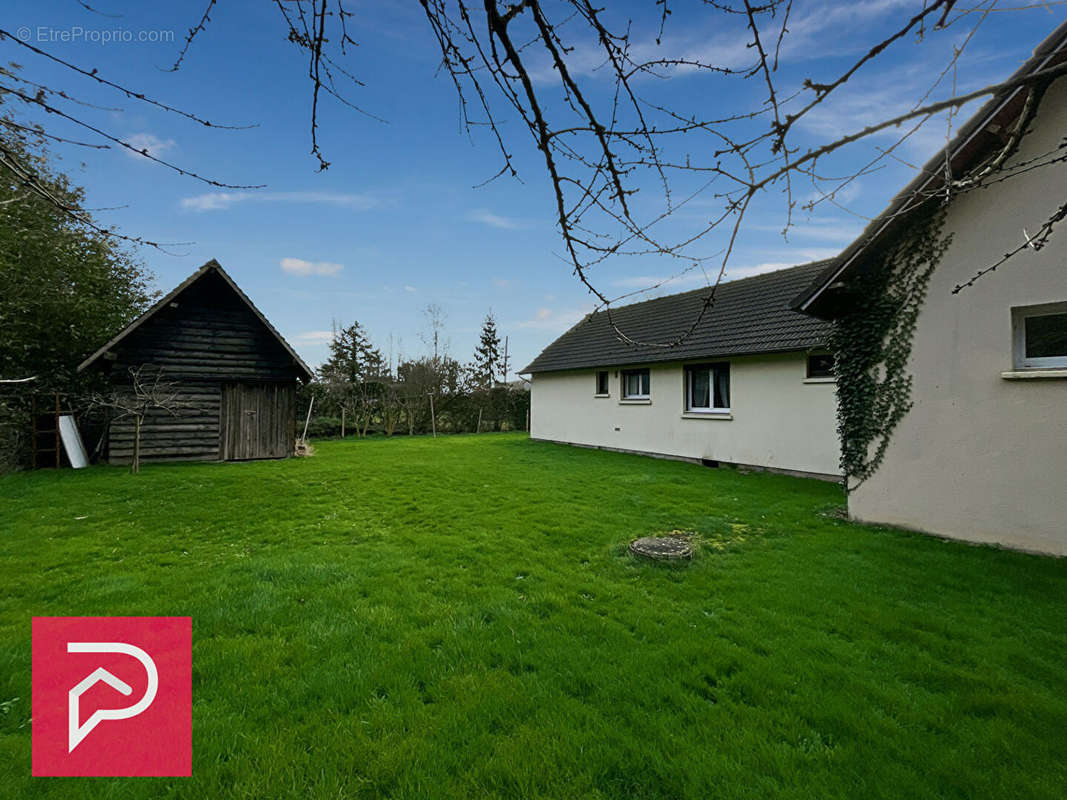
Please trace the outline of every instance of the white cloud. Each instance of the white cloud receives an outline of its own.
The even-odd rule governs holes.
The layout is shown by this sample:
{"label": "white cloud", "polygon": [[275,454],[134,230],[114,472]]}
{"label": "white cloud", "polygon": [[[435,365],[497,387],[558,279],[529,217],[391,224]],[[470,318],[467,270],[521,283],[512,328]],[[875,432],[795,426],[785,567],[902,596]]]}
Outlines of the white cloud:
{"label": "white cloud", "polygon": [[558,334],[570,328],[587,314],[590,309],[586,308],[556,310],[547,308],[539,308],[534,318],[518,322],[517,327],[527,329],[542,330]]}
{"label": "white cloud", "polygon": [[[616,279],[611,282],[611,286],[628,291],[619,300],[625,298],[625,302],[639,302],[642,298],[631,295],[660,296],[714,285],[719,273],[718,266],[708,269],[707,274],[698,270],[676,275],[649,275],[629,276]],[[840,252],[836,249],[822,248],[797,248],[780,251],[767,251],[767,255],[784,257],[792,260],[771,260],[744,265],[729,264],[721,281],[727,282],[782,269],[790,268],[802,264],[834,257]]]}
{"label": "white cloud", "polygon": [[[785,42],[795,36],[803,40],[825,31],[829,31],[837,43],[841,43],[838,33],[841,29],[853,32],[859,26],[876,22],[885,15],[900,9],[912,10],[915,4],[912,0],[869,0],[861,3],[810,3],[802,16],[791,18],[788,23],[788,34],[785,38]],[[810,57],[820,57],[823,53],[815,53]]]}
{"label": "white cloud", "polygon": [[330,342],[333,338],[333,332],[328,330],[314,330],[299,333],[291,337],[291,341],[298,344],[318,344]]}
{"label": "white cloud", "polygon": [[227,210],[238,204],[250,203],[295,203],[329,205],[360,211],[364,211],[382,206],[382,200],[374,195],[363,193],[345,193],[302,191],[276,192],[262,192],[252,190],[245,192],[213,192],[182,198],[180,202],[181,208],[199,212],[222,210]]}
{"label": "white cloud", "polygon": [[701,271],[693,271],[682,274],[666,275],[644,275],[623,277],[611,281],[611,285],[617,288],[640,290],[656,286],[662,288],[670,288],[676,290],[680,290],[687,287],[694,287],[707,284],[709,280]]}
{"label": "white cloud", "polygon": [[280,264],[282,270],[289,274],[302,276],[317,275],[335,275],[345,268],[342,264],[331,262],[314,262],[296,258],[288,257],[281,259]]}
{"label": "white cloud", "polygon": [[[952,81],[944,81],[935,89],[930,89],[934,79],[945,65],[941,61],[929,59],[921,62],[891,67],[883,71],[879,82],[844,86],[804,117],[798,124],[805,132],[829,141],[914,110],[918,101],[929,91],[925,103],[932,103],[951,95],[953,91]],[[883,149],[908,136],[894,153],[906,161],[924,162],[945,146],[948,129],[948,113],[941,113],[925,119],[917,118],[871,135],[869,141]],[[960,95],[1003,78],[982,53],[968,53],[967,64],[970,68],[963,71],[955,92]],[[953,116],[953,134],[984,100],[978,99],[960,108]],[[825,187],[832,187],[832,182],[826,182]]]}
{"label": "white cloud", "polygon": [[806,258],[795,261],[773,261],[763,262],[747,266],[733,268],[729,268],[724,276],[723,281],[726,282],[793,267],[805,262]]}
{"label": "white cloud", "polygon": [[517,230],[526,227],[525,223],[518,219],[498,215],[485,209],[480,209],[470,212],[466,217],[466,221],[481,223],[498,229]]}
{"label": "white cloud", "polygon": [[415,287],[411,285],[406,285],[403,287],[404,291],[409,293],[413,293],[417,291],[416,287]]}
{"label": "white cloud", "polygon": [[[799,240],[810,240],[818,242],[849,244],[859,236],[864,226],[861,221],[830,217],[822,218],[813,216],[809,218],[794,218],[793,225],[787,232],[788,241]],[[764,231],[776,234],[780,242],[783,225],[759,224],[752,224],[747,226],[748,231]]]}
{"label": "white cloud", "polygon": [[779,248],[763,248],[753,251],[753,255],[764,260],[754,263],[742,264],[739,259],[729,264],[727,268],[727,280],[774,269],[784,268],[812,262],[834,258],[841,253],[840,247],[787,246]]}
{"label": "white cloud", "polygon": [[821,250],[803,250],[788,254],[797,256],[788,261],[767,261],[741,266],[729,266],[723,278],[724,282],[735,280],[784,269],[788,269],[803,264],[833,258],[841,252],[837,249],[823,249]]}
{"label": "white cloud", "polygon": [[[674,66],[656,67],[657,76],[697,75],[702,71],[694,63],[710,64],[743,72],[757,64],[743,16],[738,15],[735,21],[713,13],[714,30],[699,25],[686,28],[668,26],[665,35],[659,37],[654,32],[643,38],[633,37],[627,49],[627,56],[633,63],[645,63],[665,59],[687,62]],[[861,3],[837,3],[815,2],[803,4],[788,19],[788,32],[782,41],[778,56],[781,61],[796,63],[824,57],[827,44],[832,44],[834,55],[840,57],[862,46],[863,38],[857,35],[860,30],[879,23],[882,18],[899,9],[912,9],[915,0],[869,0]],[[590,36],[581,41],[567,43],[574,48],[567,54],[567,65],[572,76],[612,78],[615,73],[608,66],[607,54],[599,41]],[[530,72],[535,83],[559,84],[559,73],[545,55]],[[762,32],[765,39],[777,37],[778,23],[769,23]],[[848,29],[855,44],[842,40],[838,33]]]}
{"label": "white cloud", "polygon": [[143,153],[139,152],[146,151],[148,155],[158,158],[175,147],[176,143],[174,139],[162,139],[153,134],[145,132],[132,135],[125,139],[125,143],[139,151],[136,153],[124,148],[124,150],[129,157],[136,158]]}
{"label": "white cloud", "polygon": [[[663,59],[707,63],[733,69],[748,69],[757,62],[748,43],[747,34],[741,27],[712,34],[706,31],[670,32],[659,38],[652,34],[642,38],[634,36],[627,47],[628,58],[634,63],[648,63]],[[568,41],[567,67],[571,76],[611,79],[614,74],[603,46],[595,36],[587,35],[580,41]],[[559,84],[560,76],[547,53],[534,53],[530,76],[535,84]],[[676,66],[663,65],[656,68],[656,75],[671,76],[697,72],[697,68],[684,63]],[[717,19],[720,29],[723,24]]]}

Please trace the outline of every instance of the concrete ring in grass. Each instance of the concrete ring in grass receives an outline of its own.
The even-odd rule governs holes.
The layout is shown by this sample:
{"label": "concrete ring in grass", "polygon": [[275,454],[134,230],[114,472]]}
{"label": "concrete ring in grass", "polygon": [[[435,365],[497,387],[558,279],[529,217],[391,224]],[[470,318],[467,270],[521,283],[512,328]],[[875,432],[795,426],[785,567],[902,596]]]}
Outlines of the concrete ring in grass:
{"label": "concrete ring in grass", "polygon": [[689,542],[680,537],[642,537],[631,542],[629,549],[633,555],[655,560],[665,560],[669,561],[691,559],[693,551]]}

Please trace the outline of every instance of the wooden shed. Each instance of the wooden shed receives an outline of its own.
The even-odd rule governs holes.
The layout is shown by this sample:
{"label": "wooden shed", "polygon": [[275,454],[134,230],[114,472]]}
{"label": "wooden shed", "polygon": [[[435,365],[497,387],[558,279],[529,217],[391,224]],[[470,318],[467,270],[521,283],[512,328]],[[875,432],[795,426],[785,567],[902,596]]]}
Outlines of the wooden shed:
{"label": "wooden shed", "polygon": [[[151,369],[172,385],[183,406],[176,415],[158,408],[146,414],[141,430],[140,456],[143,461],[240,460],[289,457],[294,451],[296,424],[295,412],[297,383],[312,378],[310,369],[215,260],[208,262],[82,363],[78,370],[104,369],[116,393],[130,387],[130,369]],[[134,422],[128,417],[114,419],[108,431],[108,460],[112,463],[129,463],[133,455]]]}

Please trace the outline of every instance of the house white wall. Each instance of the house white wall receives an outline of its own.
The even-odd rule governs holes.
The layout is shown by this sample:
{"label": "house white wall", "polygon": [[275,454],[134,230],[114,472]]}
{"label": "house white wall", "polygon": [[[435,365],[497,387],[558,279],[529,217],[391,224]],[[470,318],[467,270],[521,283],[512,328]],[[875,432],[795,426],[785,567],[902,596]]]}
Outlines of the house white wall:
{"label": "house white wall", "polygon": [[[1004,374],[1013,371],[1012,307],[1067,301],[1067,222],[1041,251],[1025,251],[956,296],[950,290],[1023,240],[1024,228],[1032,236],[1065,198],[1067,167],[1059,163],[953,200],[946,223],[956,238],[933,275],[915,333],[910,368],[914,376],[913,407],[893,435],[884,462],[876,474],[851,495],[849,506],[854,519],[895,524],[956,538],[986,542],[1067,555],[1067,369],[1056,378],[1012,379]],[[1055,149],[1067,129],[1067,79],[1053,84],[1013,163]]]}
{"label": "house white wall", "polygon": [[633,404],[620,400],[620,368],[610,367],[610,397],[595,397],[595,369],[537,373],[532,376],[531,434],[533,438],[695,459],[704,459],[824,475],[839,475],[835,388],[831,381],[806,381],[806,356],[799,353],[729,359],[731,366],[731,418],[686,415],[684,411],[684,369],[680,363],[650,366],[650,402]]}

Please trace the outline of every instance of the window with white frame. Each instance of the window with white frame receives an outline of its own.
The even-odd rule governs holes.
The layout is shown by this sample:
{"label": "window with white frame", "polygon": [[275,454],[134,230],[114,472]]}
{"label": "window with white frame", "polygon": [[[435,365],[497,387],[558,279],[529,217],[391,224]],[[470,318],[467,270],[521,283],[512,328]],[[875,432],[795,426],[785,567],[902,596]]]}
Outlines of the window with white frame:
{"label": "window with white frame", "polygon": [[698,413],[726,413],[730,411],[730,367],[728,362],[686,366],[685,373],[686,412]]}
{"label": "window with white frame", "polygon": [[1014,365],[1015,369],[1046,369],[1067,368],[1067,302],[1013,308]]}
{"label": "window with white frame", "polygon": [[609,396],[609,370],[596,371],[596,386],[595,395],[604,397]]}
{"label": "window with white frame", "polygon": [[643,369],[623,370],[622,375],[622,398],[629,400],[650,399],[650,372],[647,368]]}

